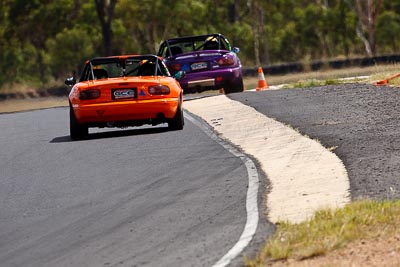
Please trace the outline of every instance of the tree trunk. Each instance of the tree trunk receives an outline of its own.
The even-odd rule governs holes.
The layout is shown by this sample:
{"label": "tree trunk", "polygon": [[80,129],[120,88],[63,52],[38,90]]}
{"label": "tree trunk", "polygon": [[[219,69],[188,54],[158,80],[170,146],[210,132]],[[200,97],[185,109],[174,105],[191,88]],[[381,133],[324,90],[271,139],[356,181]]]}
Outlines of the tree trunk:
{"label": "tree trunk", "polygon": [[103,41],[103,47],[105,56],[109,56],[112,55],[112,40],[113,34],[111,24],[115,7],[117,0],[94,0],[96,5],[96,9],[100,22],[102,31]]}
{"label": "tree trunk", "polygon": [[374,56],[376,53],[376,40],[375,38],[378,14],[383,3],[383,0],[355,0],[354,8],[358,16],[359,20],[357,27],[357,34],[364,44],[366,52],[369,56]]}
{"label": "tree trunk", "polygon": [[252,0],[248,0],[247,6],[248,5],[250,9],[251,18],[252,16],[253,20],[252,27],[253,38],[254,58],[256,66],[261,66],[260,53],[260,26],[259,27],[260,22],[258,9],[256,4]]}

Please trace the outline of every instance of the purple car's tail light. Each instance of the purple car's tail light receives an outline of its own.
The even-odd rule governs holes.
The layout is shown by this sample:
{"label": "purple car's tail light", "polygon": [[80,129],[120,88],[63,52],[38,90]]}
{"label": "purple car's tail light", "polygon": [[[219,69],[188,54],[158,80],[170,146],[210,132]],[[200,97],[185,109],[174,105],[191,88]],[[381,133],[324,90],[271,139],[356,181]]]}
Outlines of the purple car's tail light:
{"label": "purple car's tail light", "polygon": [[101,93],[99,89],[90,89],[86,90],[80,91],[79,95],[79,99],[82,100],[87,100],[96,99],[100,97]]}
{"label": "purple car's tail light", "polygon": [[172,71],[178,71],[182,69],[182,68],[181,64],[172,64],[168,66],[170,67]]}
{"label": "purple car's tail light", "polygon": [[217,60],[218,65],[223,66],[232,65],[234,64],[234,60],[233,57],[229,56],[225,56]]}
{"label": "purple car's tail light", "polygon": [[166,95],[170,93],[170,88],[168,86],[162,85],[156,85],[152,86],[150,86],[149,85],[148,90],[151,95]]}

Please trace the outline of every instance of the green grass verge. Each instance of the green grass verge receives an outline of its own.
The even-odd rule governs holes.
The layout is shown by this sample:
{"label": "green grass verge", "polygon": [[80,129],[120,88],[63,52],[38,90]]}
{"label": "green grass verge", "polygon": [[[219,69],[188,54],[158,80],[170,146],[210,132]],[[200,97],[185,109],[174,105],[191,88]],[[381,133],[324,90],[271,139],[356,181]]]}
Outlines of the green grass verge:
{"label": "green grass verge", "polygon": [[6,113],[24,111],[34,110],[47,108],[60,107],[68,107],[68,101],[67,97],[45,97],[43,98],[34,98],[20,99],[16,99],[0,101],[0,113]]}
{"label": "green grass verge", "polygon": [[323,210],[316,212],[313,218],[300,224],[294,224],[286,222],[277,223],[277,230],[273,238],[267,242],[254,259],[246,259],[245,264],[250,267],[261,266],[265,266],[270,262],[278,260],[295,259],[300,260],[316,256],[325,254],[332,250],[344,247],[351,242],[357,240],[365,238],[386,237],[397,234],[400,230],[397,225],[400,221],[400,200],[390,201],[361,200],[350,203],[346,207],[335,210]]}
{"label": "green grass verge", "polygon": [[311,79],[309,80],[301,80],[297,82],[284,86],[283,88],[302,88],[309,87],[322,86],[339,84],[344,83],[338,79],[333,79],[321,80],[315,79]]}
{"label": "green grass verge", "polygon": [[[378,65],[366,67],[358,67],[342,69],[329,69],[320,71],[288,74],[284,75],[269,75],[265,74],[265,78],[268,85],[279,85],[286,84],[285,88],[301,88],[315,86],[320,86],[332,84],[347,83],[373,83],[387,78],[395,74],[400,72],[399,64],[389,64],[387,65]],[[244,77],[244,85],[247,90],[256,88],[258,83],[258,77]],[[358,77],[361,76],[369,76],[369,79],[361,79],[341,80],[344,78]],[[389,85],[400,85],[400,78],[390,80]]]}

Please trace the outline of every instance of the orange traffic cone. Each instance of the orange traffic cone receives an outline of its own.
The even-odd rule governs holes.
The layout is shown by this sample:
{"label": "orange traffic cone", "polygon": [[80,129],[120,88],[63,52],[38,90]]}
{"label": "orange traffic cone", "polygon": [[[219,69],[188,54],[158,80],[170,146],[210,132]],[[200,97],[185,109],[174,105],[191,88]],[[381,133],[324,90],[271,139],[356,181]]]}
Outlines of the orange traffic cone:
{"label": "orange traffic cone", "polygon": [[269,87],[265,79],[264,74],[261,66],[260,68],[259,66],[258,71],[258,88],[257,86],[256,91],[261,91],[266,89],[269,88]]}
{"label": "orange traffic cone", "polygon": [[379,86],[388,84],[390,80],[400,77],[400,73],[396,74],[386,79],[376,82],[376,84],[374,84]]}

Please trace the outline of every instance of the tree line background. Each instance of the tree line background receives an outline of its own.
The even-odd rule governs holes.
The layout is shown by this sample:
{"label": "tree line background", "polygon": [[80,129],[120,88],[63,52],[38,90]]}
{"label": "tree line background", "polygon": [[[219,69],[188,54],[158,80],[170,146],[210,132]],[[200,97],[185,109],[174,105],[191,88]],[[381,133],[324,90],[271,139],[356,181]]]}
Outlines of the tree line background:
{"label": "tree line background", "polygon": [[35,89],[46,87],[62,82],[64,78],[73,74],[78,75],[85,60],[92,57],[119,54],[132,54],[157,53],[159,43],[166,38],[211,33],[223,33],[236,46],[241,49],[240,57],[245,67],[261,66],[298,61],[310,61],[318,59],[349,58],[359,56],[373,56],[398,53],[400,42],[400,1],[384,0],[176,0],[92,0],[88,1],[74,0],[2,0],[0,10],[0,90],[18,85],[28,86]]}

